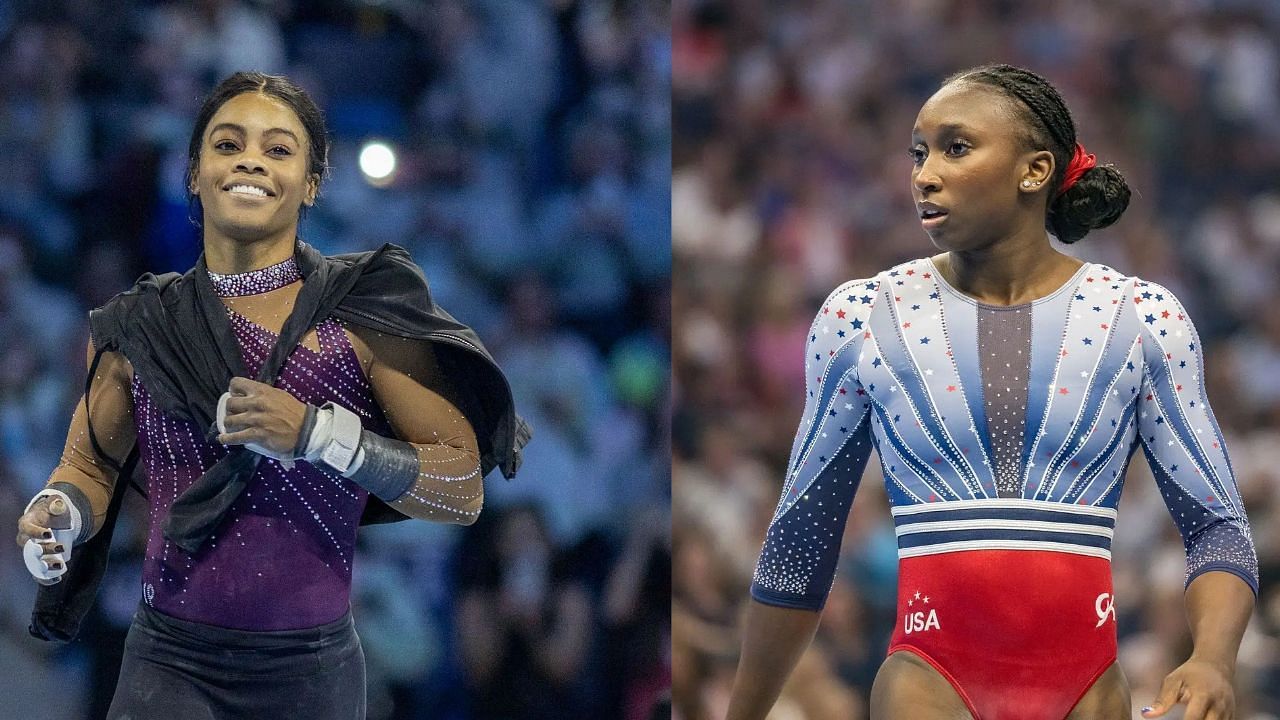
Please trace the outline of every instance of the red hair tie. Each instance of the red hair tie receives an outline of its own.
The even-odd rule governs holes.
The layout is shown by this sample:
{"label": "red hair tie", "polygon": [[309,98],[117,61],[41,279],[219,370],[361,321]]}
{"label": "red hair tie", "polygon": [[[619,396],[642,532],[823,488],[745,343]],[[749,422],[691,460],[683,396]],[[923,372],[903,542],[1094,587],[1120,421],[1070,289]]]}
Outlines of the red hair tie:
{"label": "red hair tie", "polygon": [[1073,156],[1066,169],[1063,181],[1057,193],[1060,196],[1073,186],[1087,170],[1096,166],[1096,155],[1086,152],[1082,144],[1077,141]]}

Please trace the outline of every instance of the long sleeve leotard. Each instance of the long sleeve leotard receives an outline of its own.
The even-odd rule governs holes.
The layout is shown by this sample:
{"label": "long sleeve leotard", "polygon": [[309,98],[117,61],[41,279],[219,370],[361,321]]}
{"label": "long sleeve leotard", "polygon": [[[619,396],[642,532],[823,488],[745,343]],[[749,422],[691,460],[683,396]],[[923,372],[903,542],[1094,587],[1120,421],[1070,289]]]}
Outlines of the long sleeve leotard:
{"label": "long sleeve leotard", "polygon": [[1127,464],[1137,447],[1143,448],[1165,502],[1185,542],[1188,582],[1210,569],[1235,573],[1257,592],[1257,558],[1221,432],[1206,399],[1201,344],[1185,309],[1167,289],[1097,264],[1085,264],[1067,284],[1047,297],[1016,307],[982,305],[946,284],[928,258],[837,287],[817,313],[806,347],[806,401],[780,498],[757,564],[751,595],[766,604],[809,609],[821,609],[833,581],[842,532],[860,477],[874,447],[878,452],[897,530],[900,558],[971,548],[1049,549],[1107,558]]}

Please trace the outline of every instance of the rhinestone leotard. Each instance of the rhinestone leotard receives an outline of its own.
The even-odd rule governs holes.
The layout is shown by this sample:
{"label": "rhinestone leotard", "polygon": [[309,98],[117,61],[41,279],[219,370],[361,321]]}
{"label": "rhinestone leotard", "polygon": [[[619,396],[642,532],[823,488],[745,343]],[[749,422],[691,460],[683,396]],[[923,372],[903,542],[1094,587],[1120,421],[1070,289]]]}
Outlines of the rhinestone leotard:
{"label": "rhinestone leotard", "polygon": [[1209,569],[1235,573],[1257,591],[1257,559],[1223,439],[1205,396],[1201,344],[1187,312],[1166,288],[1089,263],[1055,293],[1027,305],[1004,309],[983,305],[945,284],[930,260],[921,259],[837,288],[823,305],[812,326],[806,354],[807,399],[782,492],[756,568],[751,595],[763,603],[809,609],[821,608],[831,587],[848,510],[873,446],[878,452],[898,531],[900,558],[970,549],[1047,549],[1109,559],[1112,529],[1129,459],[1139,446],[1145,451],[1161,494],[1187,546],[1187,583]]}
{"label": "rhinestone leotard", "polygon": [[[250,630],[273,630],[311,627],[334,620],[347,612],[357,525],[368,496],[361,487],[333,473],[300,460],[290,471],[273,459],[265,459],[210,541],[193,556],[163,537],[163,521],[176,497],[227,452],[221,444],[205,440],[206,428],[162,413],[151,401],[144,384],[135,376],[131,386],[140,457],[146,472],[151,521],[143,570],[143,600],[168,615],[218,626]],[[299,344],[284,364],[276,386],[315,406],[333,400],[357,413],[365,427],[384,435],[391,432],[374,399],[349,339],[337,321],[328,318],[316,327],[320,352]],[[230,297],[269,292],[300,279],[292,258],[285,263],[244,274],[211,277],[220,296]],[[246,368],[253,376],[275,345],[276,335],[228,308]]]}

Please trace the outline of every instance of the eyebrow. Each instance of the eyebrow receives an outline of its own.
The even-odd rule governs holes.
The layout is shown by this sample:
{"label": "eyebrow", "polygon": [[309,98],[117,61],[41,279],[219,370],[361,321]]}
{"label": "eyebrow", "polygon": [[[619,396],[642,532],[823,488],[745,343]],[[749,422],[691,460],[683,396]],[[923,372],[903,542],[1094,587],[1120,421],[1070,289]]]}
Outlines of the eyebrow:
{"label": "eyebrow", "polygon": [[[220,130],[229,130],[237,133],[241,135],[246,135],[245,130],[242,126],[233,123],[223,122],[210,129],[209,136]],[[284,134],[289,136],[296,143],[301,144],[300,140],[294,132],[286,128],[274,127],[264,131],[263,135],[278,134]]]}
{"label": "eyebrow", "polygon": [[[939,130],[944,133],[949,132],[953,133],[958,132],[968,132],[972,131],[969,127],[961,123],[943,123],[938,126]],[[913,127],[912,132],[912,138],[919,137],[921,134],[919,127]]]}

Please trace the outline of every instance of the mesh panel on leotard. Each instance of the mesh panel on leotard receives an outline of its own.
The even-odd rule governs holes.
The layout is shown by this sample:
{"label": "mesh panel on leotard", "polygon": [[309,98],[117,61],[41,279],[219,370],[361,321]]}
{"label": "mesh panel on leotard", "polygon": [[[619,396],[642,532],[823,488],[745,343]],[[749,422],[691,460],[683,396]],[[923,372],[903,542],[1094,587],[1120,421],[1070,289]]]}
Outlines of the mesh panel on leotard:
{"label": "mesh panel on leotard", "polygon": [[977,311],[978,344],[984,400],[994,466],[995,482],[999,497],[1021,497],[1022,457],[1024,443],[1027,384],[1031,355],[1032,310],[1030,304],[1013,307],[978,306]]}

